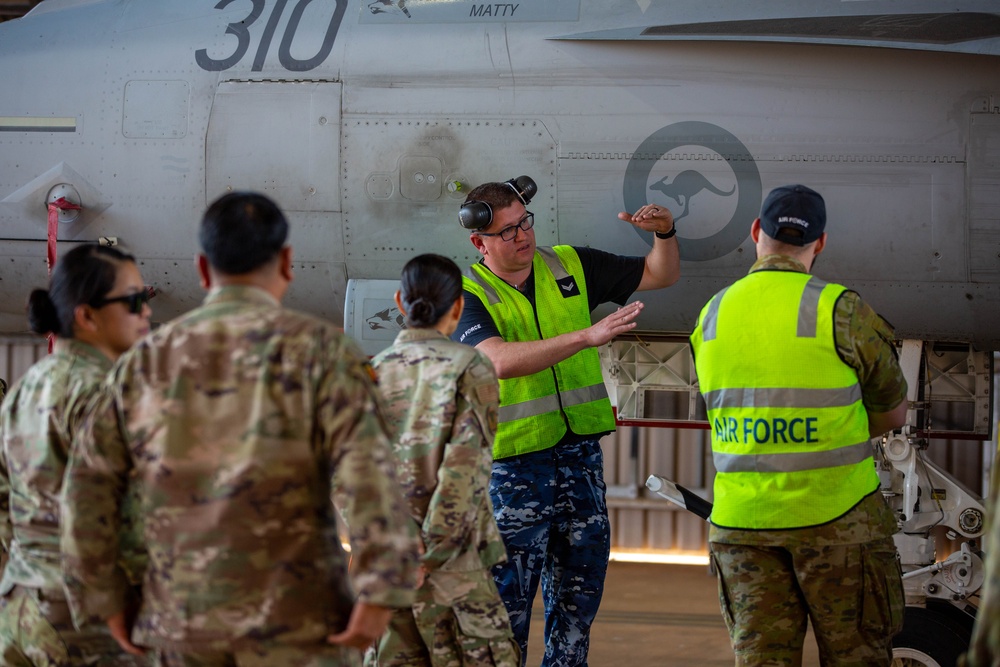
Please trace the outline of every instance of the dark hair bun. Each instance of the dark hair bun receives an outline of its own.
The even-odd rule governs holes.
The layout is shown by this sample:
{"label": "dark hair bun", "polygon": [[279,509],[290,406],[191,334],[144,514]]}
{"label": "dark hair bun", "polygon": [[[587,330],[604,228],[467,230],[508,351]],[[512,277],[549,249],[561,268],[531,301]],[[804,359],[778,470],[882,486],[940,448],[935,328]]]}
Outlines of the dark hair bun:
{"label": "dark hair bun", "polygon": [[426,299],[422,298],[418,298],[409,305],[408,320],[416,327],[428,327],[434,325],[437,321],[434,305]]}
{"label": "dark hair bun", "polygon": [[29,294],[27,305],[27,313],[30,330],[36,333],[45,335],[60,332],[60,323],[56,307],[51,298],[48,291],[43,289],[35,289]]}

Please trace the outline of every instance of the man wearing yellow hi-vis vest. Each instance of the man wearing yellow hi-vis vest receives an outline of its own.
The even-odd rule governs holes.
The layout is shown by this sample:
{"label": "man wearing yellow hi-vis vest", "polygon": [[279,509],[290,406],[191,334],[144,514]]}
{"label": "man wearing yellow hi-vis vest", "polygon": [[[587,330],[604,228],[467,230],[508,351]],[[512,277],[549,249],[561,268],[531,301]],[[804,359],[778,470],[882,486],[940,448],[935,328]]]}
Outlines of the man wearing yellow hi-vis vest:
{"label": "man wearing yellow hi-vis vest", "polygon": [[827,242],[825,201],[817,192],[799,184],[773,189],[750,229],[758,257],[747,276],[716,294],[703,309],[691,338],[700,390],[706,402],[716,472],[709,542],[719,579],[720,602],[738,665],[800,665],[807,620],[813,625],[823,665],[888,666],[891,662],[891,639],[902,627],[904,598],[893,536],[897,524],[880,492],[870,439],[905,423],[907,386],[896,358],[892,328],[853,292],[809,275],[813,262]]}
{"label": "man wearing yellow hi-vis vest", "polygon": [[647,204],[633,214],[619,213],[619,218],[655,235],[647,257],[624,257],[588,248],[562,246],[535,248],[534,216],[526,208],[537,189],[533,180],[524,176],[502,183],[488,183],[473,189],[460,210],[460,221],[483,258],[465,277],[466,305],[454,339],[475,346],[492,361],[500,381],[500,407],[490,488],[494,512],[509,558],[492,570],[525,663],[532,601],[541,580],[545,610],[545,649],[542,666],[587,666],[590,627],[600,603],[610,548],[610,537],[599,438],[614,430],[614,418],[604,384],[596,347],[633,328],[642,303],[631,303],[593,325],[590,312],[604,301],[625,304],[634,291],[667,287],[679,278],[679,255],[671,213],[663,207]]}

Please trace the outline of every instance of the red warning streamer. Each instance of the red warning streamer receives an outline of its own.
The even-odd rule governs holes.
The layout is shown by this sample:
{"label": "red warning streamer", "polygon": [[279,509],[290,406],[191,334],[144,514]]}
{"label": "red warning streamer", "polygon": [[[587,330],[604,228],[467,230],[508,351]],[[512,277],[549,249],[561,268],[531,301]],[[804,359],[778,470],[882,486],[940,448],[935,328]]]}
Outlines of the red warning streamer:
{"label": "red warning streamer", "polygon": [[[48,273],[50,277],[57,258],[57,244],[59,217],[59,212],[63,210],[83,210],[80,205],[73,203],[62,197],[61,197],[48,205],[47,261]],[[55,338],[54,334],[49,337],[48,344],[48,352],[52,353]]]}
{"label": "red warning streamer", "polygon": [[47,248],[47,261],[49,276],[54,268],[57,257],[57,243],[59,216],[59,211],[70,210],[82,210],[81,206],[69,201],[65,197],[61,197],[48,205],[48,225]]}

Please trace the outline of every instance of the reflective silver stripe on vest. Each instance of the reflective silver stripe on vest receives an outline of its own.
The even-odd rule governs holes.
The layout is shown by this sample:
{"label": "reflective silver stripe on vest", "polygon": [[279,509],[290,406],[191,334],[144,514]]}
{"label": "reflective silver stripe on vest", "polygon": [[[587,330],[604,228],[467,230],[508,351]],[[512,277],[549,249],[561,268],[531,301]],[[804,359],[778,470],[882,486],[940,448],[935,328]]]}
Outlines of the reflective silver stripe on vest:
{"label": "reflective silver stripe on vest", "polygon": [[846,407],[854,404],[862,398],[861,387],[857,384],[846,387],[830,389],[802,388],[728,388],[710,391],[704,394],[707,410],[716,410],[726,408],[813,408]]}
{"label": "reflective silver stripe on vest", "polygon": [[604,399],[608,397],[605,385],[602,383],[576,389],[518,403],[510,405],[502,405],[499,410],[499,423],[505,423],[558,411],[563,407],[570,407]]}
{"label": "reflective silver stripe on vest", "polygon": [[817,334],[818,306],[822,292],[828,283],[811,276],[804,288],[799,307],[797,327],[797,337],[804,338],[815,338]]}
{"label": "reflective silver stripe on vest", "polygon": [[867,440],[862,442],[832,450],[752,455],[725,454],[713,451],[713,461],[718,472],[723,473],[755,472],[786,473],[806,471],[861,463],[873,455],[871,442]]}
{"label": "reflective silver stripe on vest", "polygon": [[718,315],[722,298],[729,287],[726,287],[717,294],[712,300],[702,322],[702,340],[707,341],[714,340],[717,335],[717,331]]}
{"label": "reflective silver stripe on vest", "polygon": [[566,270],[556,252],[550,247],[536,247],[537,251],[552,274],[557,281],[571,276]]}
{"label": "reflective silver stripe on vest", "polygon": [[478,285],[483,288],[488,301],[488,305],[493,305],[500,303],[501,299],[493,286],[480,276],[478,272],[474,268],[470,268],[467,274],[470,279]]}

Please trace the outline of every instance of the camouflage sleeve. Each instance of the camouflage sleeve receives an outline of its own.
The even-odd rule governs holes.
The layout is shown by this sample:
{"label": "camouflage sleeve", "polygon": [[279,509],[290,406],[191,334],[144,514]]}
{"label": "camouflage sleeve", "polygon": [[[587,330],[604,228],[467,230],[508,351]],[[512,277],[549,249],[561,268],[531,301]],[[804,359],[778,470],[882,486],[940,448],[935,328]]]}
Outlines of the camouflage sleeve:
{"label": "camouflage sleeve", "polygon": [[[119,547],[120,563],[130,583],[135,586],[141,584],[143,574],[148,563],[148,553],[142,542],[141,529],[141,518],[138,512],[138,490],[135,484],[129,484],[127,494],[121,504],[120,518]],[[96,404],[99,398],[92,390],[87,398],[79,395],[67,405],[66,424],[67,434],[80,434],[87,425],[87,420],[96,408]],[[79,437],[73,437],[70,450],[74,447],[78,447]]]}
{"label": "camouflage sleeve", "polygon": [[328,349],[328,358],[336,360],[321,379],[317,409],[317,422],[331,456],[333,494],[346,524],[351,545],[352,581],[359,600],[371,604],[389,607],[405,607],[413,604],[419,555],[419,542],[415,526],[396,480],[388,437],[389,430],[370,366],[348,339],[344,338]]}
{"label": "camouflage sleeve", "polygon": [[430,499],[422,527],[425,549],[423,563],[430,571],[438,568],[462,550],[478,519],[478,513],[488,489],[492,458],[492,447],[498,419],[499,391],[496,376],[491,364],[480,354],[475,359],[458,378],[456,414],[438,473],[437,485]]}
{"label": "camouflage sleeve", "polygon": [[61,501],[61,549],[63,556],[64,583],[75,622],[103,620],[124,610],[127,581],[118,563],[120,501],[124,493],[131,464],[126,446],[120,431],[114,386],[109,380],[95,396],[79,429],[67,467]]}
{"label": "camouflage sleeve", "polygon": [[838,352],[843,359],[856,370],[861,388],[863,403],[868,412],[879,413],[889,412],[906,399],[907,385],[898,362],[894,341],[894,332],[890,324],[880,316],[853,291],[845,291],[837,302],[835,310],[835,335]]}

